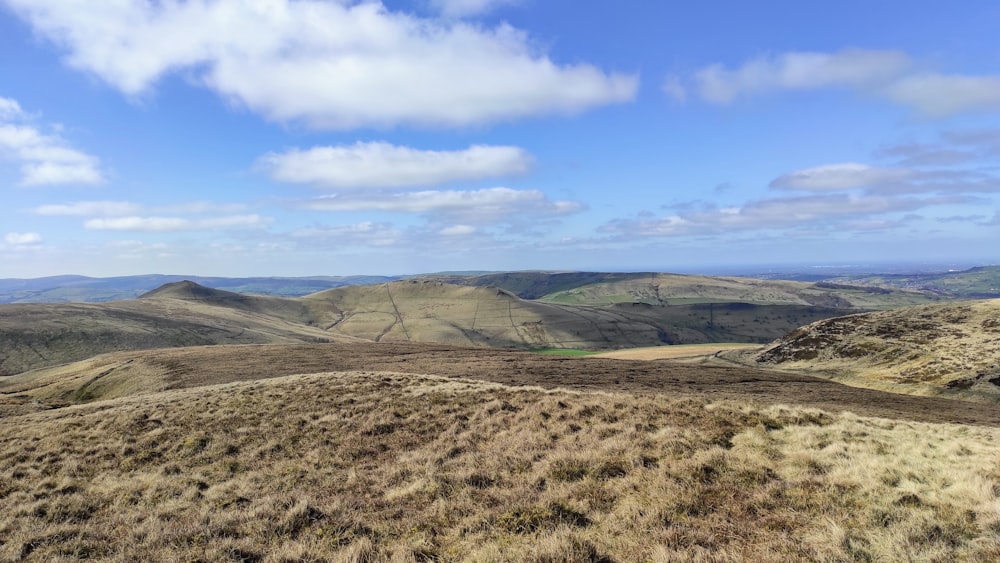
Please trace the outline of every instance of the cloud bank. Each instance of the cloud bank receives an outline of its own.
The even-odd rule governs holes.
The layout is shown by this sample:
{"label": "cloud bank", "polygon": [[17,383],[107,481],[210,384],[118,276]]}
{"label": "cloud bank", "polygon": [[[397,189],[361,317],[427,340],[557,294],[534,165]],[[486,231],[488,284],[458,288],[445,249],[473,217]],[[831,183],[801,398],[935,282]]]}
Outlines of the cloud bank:
{"label": "cloud bank", "polygon": [[[1000,75],[970,75],[938,73],[924,70],[905,52],[888,50],[846,49],[836,52],[789,52],[755,57],[736,67],[728,67],[718,63],[709,65],[693,74],[694,88],[702,99],[715,104],[729,104],[740,98],[782,91],[800,91],[838,88],[889,101],[930,117],[943,117],[970,111],[1000,111]],[[669,77],[665,91],[676,99],[683,99],[683,91]]]}
{"label": "cloud bank", "polygon": [[[183,73],[222,97],[277,122],[297,121],[321,129],[406,126],[459,127],[551,114],[569,114],[634,99],[638,88],[637,75],[609,73],[586,63],[562,65],[551,60],[526,34],[505,24],[490,29],[460,21],[429,19],[390,10],[377,1],[262,0],[257,2],[150,0],[95,2],[80,0],[1,0],[39,34],[64,49],[68,65],[94,75],[130,97],[148,94],[158,81],[171,74]],[[497,2],[439,1],[441,9],[470,13]]]}
{"label": "cloud bank", "polygon": [[97,158],[74,148],[65,140],[58,135],[44,133],[30,123],[31,117],[24,112],[16,100],[0,97],[0,159],[10,160],[20,163],[21,178],[18,185],[26,187],[73,184],[80,185],[95,185],[104,183],[105,179]]}
{"label": "cloud bank", "polygon": [[310,200],[303,205],[308,209],[324,211],[375,211],[424,214],[436,222],[467,224],[493,224],[502,222],[521,221],[531,218],[564,216],[583,210],[583,205],[573,201],[552,201],[539,190],[517,190],[501,187],[478,190],[454,191],[430,190],[398,194],[369,196],[328,196]]}
{"label": "cloud bank", "polygon": [[403,188],[440,185],[452,182],[522,174],[528,171],[533,163],[532,157],[523,149],[507,146],[474,146],[460,151],[438,151],[422,150],[381,142],[359,143],[353,145],[317,147],[309,149],[291,149],[281,153],[270,153],[260,158],[257,165],[267,171],[272,179],[280,182],[309,184],[327,188]]}

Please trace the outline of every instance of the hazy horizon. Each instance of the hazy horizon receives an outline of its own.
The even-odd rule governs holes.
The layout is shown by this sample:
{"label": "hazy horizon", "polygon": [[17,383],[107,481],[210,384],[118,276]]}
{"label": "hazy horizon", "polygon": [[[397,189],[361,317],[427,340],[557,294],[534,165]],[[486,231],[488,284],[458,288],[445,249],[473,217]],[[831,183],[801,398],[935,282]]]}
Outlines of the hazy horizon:
{"label": "hazy horizon", "polygon": [[838,263],[764,264],[722,266],[678,266],[670,268],[638,268],[628,269],[614,268],[582,269],[450,270],[403,272],[397,271],[341,273],[318,273],[295,275],[265,272],[238,276],[234,276],[188,271],[171,272],[165,271],[150,271],[118,275],[94,276],[69,272],[42,276],[20,277],[0,277],[0,280],[34,280],[50,278],[68,278],[77,277],[98,279],[107,278],[152,276],[210,278],[324,278],[377,277],[405,277],[427,275],[477,275],[501,273],[534,272],[582,272],[635,273],[646,272],[717,276],[731,275],[748,277],[774,275],[826,275],[830,277],[853,274],[906,274],[939,273],[1000,265],[1000,262],[978,261],[927,261],[915,262]]}

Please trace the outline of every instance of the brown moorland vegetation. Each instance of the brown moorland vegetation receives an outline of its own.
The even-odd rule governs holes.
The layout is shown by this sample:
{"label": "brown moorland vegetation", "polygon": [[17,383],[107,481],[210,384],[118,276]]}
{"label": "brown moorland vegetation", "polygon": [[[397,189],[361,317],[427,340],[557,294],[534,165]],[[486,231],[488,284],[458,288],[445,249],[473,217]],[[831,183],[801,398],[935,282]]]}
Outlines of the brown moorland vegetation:
{"label": "brown moorland vegetation", "polygon": [[965,397],[996,401],[1000,396],[1000,299],[954,302],[840,317],[816,322],[795,331],[758,352],[731,355],[730,357],[761,366],[776,367],[810,373],[823,373],[853,384],[921,394],[959,393]]}
{"label": "brown moorland vegetation", "polygon": [[[166,391],[0,418],[0,561],[54,561],[93,558],[120,561],[458,561],[996,560],[1000,555],[1000,436],[995,428],[858,417],[849,413],[684,395],[517,387],[466,379],[366,370],[291,376]],[[588,361],[569,359],[581,369]]]}
{"label": "brown moorland vegetation", "polygon": [[177,389],[317,372],[369,370],[457,377],[510,385],[590,391],[604,391],[752,401],[764,404],[795,404],[837,412],[847,410],[863,415],[929,422],[946,422],[1000,426],[1000,413],[988,405],[941,398],[911,396],[849,386],[805,374],[728,365],[698,365],[660,361],[655,362],[584,357],[552,356],[523,352],[405,343],[209,346],[114,353],[71,364],[0,379],[0,413],[22,413],[105,399]]}

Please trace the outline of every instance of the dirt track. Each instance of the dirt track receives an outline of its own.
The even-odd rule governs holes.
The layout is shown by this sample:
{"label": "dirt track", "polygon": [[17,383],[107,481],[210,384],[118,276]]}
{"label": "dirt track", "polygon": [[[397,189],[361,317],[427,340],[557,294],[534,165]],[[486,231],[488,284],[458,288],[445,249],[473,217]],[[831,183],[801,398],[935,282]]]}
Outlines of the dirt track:
{"label": "dirt track", "polygon": [[750,400],[763,404],[784,404],[810,406],[832,411],[849,411],[861,415],[920,421],[1000,426],[1000,411],[992,405],[937,398],[903,395],[846,386],[821,378],[740,367],[716,367],[677,363],[549,356],[522,352],[458,348],[446,345],[386,344],[340,344],[201,347],[126,353],[138,359],[147,354],[150,362],[169,362],[172,387],[184,387],[295,374],[363,369],[460,377],[508,384],[646,393],[664,393],[674,396],[709,396],[723,399]]}

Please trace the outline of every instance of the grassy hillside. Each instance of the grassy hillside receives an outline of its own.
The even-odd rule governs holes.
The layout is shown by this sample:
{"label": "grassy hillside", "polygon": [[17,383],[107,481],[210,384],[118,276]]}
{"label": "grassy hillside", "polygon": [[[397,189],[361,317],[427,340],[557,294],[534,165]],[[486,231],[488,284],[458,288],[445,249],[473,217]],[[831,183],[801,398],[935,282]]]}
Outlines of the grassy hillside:
{"label": "grassy hillside", "polygon": [[604,307],[572,305],[523,300],[504,290],[458,286],[448,283],[412,280],[376,286],[357,286],[332,290],[304,298],[314,310],[338,311],[338,316],[322,326],[334,335],[341,334],[377,341],[439,342],[489,347],[611,349],[669,344],[716,342],[767,342],[803,324],[839,314],[840,310],[804,305],[759,306],[737,303],[699,305],[653,306],[640,303],[630,303]]}
{"label": "grassy hillside", "polygon": [[213,289],[188,281],[169,283],[136,299],[98,304],[0,304],[0,376],[68,362],[110,351],[217,344],[307,342],[335,339],[399,342],[431,342],[482,347],[530,349],[549,348],[601,350],[662,345],[725,342],[767,343],[802,325],[863,308],[872,309],[928,300],[926,294],[852,288],[817,288],[808,284],[741,279],[641,274],[647,277],[585,285],[535,301],[523,299],[506,290],[416,279],[376,285],[340,287],[299,298],[255,296]]}
{"label": "grassy hillside", "polygon": [[714,277],[668,274],[646,274],[640,277],[586,284],[575,288],[552,292],[540,297],[540,301],[556,303],[600,305],[619,303],[642,303],[654,305],[668,305],[702,303],[741,303],[779,305],[817,306],[847,309],[888,309],[939,301],[940,297],[926,292],[895,290],[877,290],[856,286],[730,277]]}
{"label": "grassy hillside", "polygon": [[983,266],[960,271],[898,275],[881,275],[847,276],[830,281],[836,281],[873,286],[924,290],[961,298],[991,298],[1000,297],[1000,266]]}
{"label": "grassy hillside", "polygon": [[819,370],[849,378],[861,384],[929,393],[948,389],[972,392],[1000,398],[1000,299],[932,305],[829,319],[806,326],[772,344],[754,357],[757,364],[796,369]]}
{"label": "grassy hillside", "polygon": [[219,292],[211,299],[186,298],[172,291],[184,285],[170,287],[145,299],[96,304],[79,303],[63,304],[7,304],[0,307],[0,375],[7,375],[38,367],[59,364],[87,358],[100,353],[124,350],[219,344],[300,342],[328,340],[330,335],[310,325],[310,313],[303,303],[287,299],[244,296]]}
{"label": "grassy hillside", "polygon": [[284,377],[154,393],[0,419],[0,561],[52,561],[81,559],[185,561],[437,561],[896,560],[996,560],[999,556],[1000,432],[991,428],[866,418],[803,408],[717,400],[695,395],[549,390],[459,379],[366,370]]}
{"label": "grassy hillside", "polygon": [[475,276],[449,277],[440,277],[441,281],[477,287],[494,287],[503,289],[526,299],[535,300],[551,293],[568,290],[592,284],[646,278],[655,275],[651,273],[623,273],[518,271],[510,272],[493,273]]}

